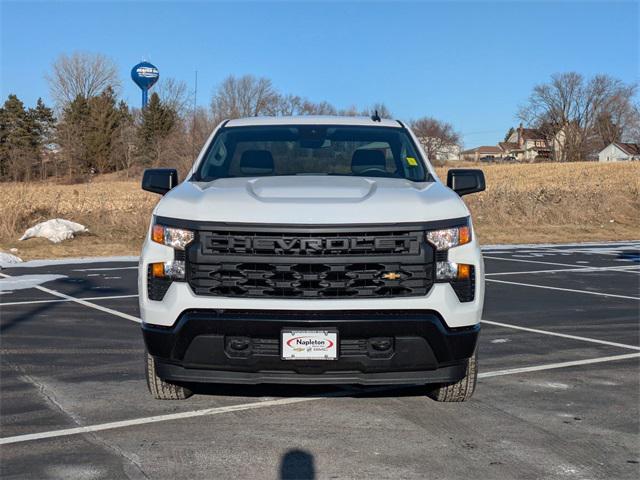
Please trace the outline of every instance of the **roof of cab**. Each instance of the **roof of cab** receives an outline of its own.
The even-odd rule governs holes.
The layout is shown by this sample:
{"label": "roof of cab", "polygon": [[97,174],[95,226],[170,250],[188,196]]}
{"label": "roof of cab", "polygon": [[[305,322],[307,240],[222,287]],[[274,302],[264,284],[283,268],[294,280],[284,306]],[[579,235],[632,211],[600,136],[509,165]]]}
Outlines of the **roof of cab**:
{"label": "roof of cab", "polygon": [[362,126],[385,127],[392,127],[399,128],[403,126],[398,120],[382,119],[379,121],[375,121],[368,117],[334,116],[310,116],[295,116],[249,117],[229,120],[224,126],[229,127],[261,126],[292,125],[341,125]]}

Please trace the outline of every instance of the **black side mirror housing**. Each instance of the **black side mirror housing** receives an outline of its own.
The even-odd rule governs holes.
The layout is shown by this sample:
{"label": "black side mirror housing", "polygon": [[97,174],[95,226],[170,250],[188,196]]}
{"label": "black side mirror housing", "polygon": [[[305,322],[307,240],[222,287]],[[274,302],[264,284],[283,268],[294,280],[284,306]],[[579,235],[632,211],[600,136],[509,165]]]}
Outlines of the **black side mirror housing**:
{"label": "black side mirror housing", "polygon": [[483,171],[479,169],[450,169],[447,174],[447,186],[456,192],[460,196],[483,191],[486,189],[485,179]]}
{"label": "black side mirror housing", "polygon": [[155,169],[146,169],[143,174],[142,185],[142,189],[151,192],[164,195],[178,184],[178,174],[176,169],[160,168]]}

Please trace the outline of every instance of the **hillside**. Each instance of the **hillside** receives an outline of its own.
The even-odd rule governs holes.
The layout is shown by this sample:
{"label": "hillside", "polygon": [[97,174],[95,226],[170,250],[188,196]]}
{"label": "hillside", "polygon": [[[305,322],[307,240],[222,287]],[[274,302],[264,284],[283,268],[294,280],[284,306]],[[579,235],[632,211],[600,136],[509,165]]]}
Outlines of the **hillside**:
{"label": "hillside", "polygon": [[[510,243],[529,243],[640,239],[639,217],[640,203],[640,163],[601,164],[593,163],[552,164],[484,165],[488,188],[485,193],[464,197],[472,211],[478,237],[483,244]],[[105,255],[137,255],[147,229],[151,210],[159,197],[140,190],[138,182],[108,177],[87,184],[61,185],[50,183],[1,183],[2,199],[0,206],[0,252],[15,248],[23,259]],[[16,241],[26,228],[38,222],[57,217],[72,220],[86,225],[91,233],[60,244],[53,244],[43,239],[33,239],[22,242]],[[446,168],[440,166],[437,173],[446,179]]]}

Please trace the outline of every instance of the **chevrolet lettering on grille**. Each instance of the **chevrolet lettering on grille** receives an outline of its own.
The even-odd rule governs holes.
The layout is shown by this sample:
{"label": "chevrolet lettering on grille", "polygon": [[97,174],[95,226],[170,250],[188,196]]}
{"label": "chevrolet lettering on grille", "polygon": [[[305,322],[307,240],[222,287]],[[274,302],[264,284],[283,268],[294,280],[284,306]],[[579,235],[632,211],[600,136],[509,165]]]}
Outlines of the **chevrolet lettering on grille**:
{"label": "chevrolet lettering on grille", "polygon": [[205,239],[205,248],[216,252],[240,253],[265,252],[279,254],[308,254],[339,253],[400,253],[415,254],[419,252],[419,244],[416,237],[395,237],[391,236],[377,237],[373,236],[353,237],[290,237],[280,236],[276,237],[246,236],[219,236],[214,234]]}

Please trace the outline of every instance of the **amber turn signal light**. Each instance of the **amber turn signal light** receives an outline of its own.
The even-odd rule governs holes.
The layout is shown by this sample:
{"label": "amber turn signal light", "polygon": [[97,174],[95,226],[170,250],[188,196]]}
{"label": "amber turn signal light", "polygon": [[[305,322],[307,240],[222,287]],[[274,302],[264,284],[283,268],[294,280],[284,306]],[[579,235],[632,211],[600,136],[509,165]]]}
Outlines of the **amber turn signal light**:
{"label": "amber turn signal light", "polygon": [[152,276],[156,278],[165,278],[164,263],[152,263],[151,266]]}
{"label": "amber turn signal light", "polygon": [[471,266],[467,264],[458,264],[457,279],[458,280],[466,280],[470,278],[471,270]]}
{"label": "amber turn signal light", "polygon": [[459,245],[463,245],[469,243],[471,240],[471,234],[470,229],[468,226],[464,226],[459,228]]}
{"label": "amber turn signal light", "polygon": [[152,232],[152,240],[155,242],[159,243],[164,244],[164,227],[160,225],[153,225]]}

